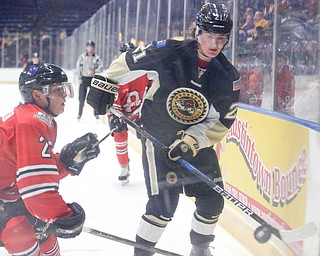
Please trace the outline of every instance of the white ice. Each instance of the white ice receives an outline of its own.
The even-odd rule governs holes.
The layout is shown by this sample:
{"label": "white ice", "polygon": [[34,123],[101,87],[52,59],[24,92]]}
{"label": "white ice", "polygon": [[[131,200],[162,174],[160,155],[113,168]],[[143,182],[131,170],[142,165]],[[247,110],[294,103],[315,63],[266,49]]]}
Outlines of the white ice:
{"label": "white ice", "polygon": [[[61,181],[60,192],[66,202],[77,202],[82,205],[86,212],[86,226],[128,239],[133,240],[141,217],[144,212],[147,199],[140,154],[130,147],[129,149],[131,174],[129,186],[121,186],[117,178],[120,172],[120,168],[117,162],[113,138],[109,136],[100,146],[101,152],[98,158],[93,160],[86,165],[80,176],[74,177],[68,177]],[[65,112],[57,118],[58,126],[58,138],[55,148],[58,152],[67,143],[88,132],[95,132],[100,139],[107,134],[109,130],[108,126],[101,121],[94,118],[92,109],[85,107],[83,116],[80,122],[77,121],[78,102],[75,98],[67,101]],[[89,234],[83,232],[80,236],[73,239],[59,239],[62,256],[128,256],[133,255],[133,247]],[[156,247],[184,255],[189,255],[190,249],[189,237],[191,217],[195,208],[193,202],[182,194],[177,210],[173,219],[166,229]],[[214,248],[213,252],[215,256],[247,256],[252,255],[231,236],[218,225],[215,232],[216,238],[212,244]],[[20,98],[16,84],[0,84],[0,115],[7,113],[17,105]],[[7,256],[5,249],[0,247],[0,256]]]}

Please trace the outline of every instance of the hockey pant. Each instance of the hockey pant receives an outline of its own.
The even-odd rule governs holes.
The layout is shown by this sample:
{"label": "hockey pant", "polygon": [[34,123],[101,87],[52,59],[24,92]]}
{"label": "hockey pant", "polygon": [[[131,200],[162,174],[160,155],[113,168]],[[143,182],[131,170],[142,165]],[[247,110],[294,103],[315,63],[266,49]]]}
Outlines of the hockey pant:
{"label": "hockey pant", "polygon": [[33,219],[32,218],[25,208],[22,201],[18,200],[17,202],[4,204],[4,208],[0,212],[0,240],[2,244],[11,255],[18,256],[40,256],[44,255],[49,256],[59,256],[60,252],[58,243],[57,238],[52,236],[47,239],[42,241],[38,241],[32,225],[29,221]]}
{"label": "hockey pant", "polygon": [[[142,142],[144,172],[146,185],[149,199],[146,206],[146,211],[141,220],[136,235],[136,241],[153,247],[159,240],[168,223],[171,221],[177,207],[179,199],[179,194],[184,191],[187,196],[195,198],[196,211],[192,214],[190,237],[191,243],[202,246],[206,246],[215,239],[213,234],[216,224],[224,206],[224,202],[223,197],[206,184],[201,181],[190,172],[182,167],[177,163],[169,161],[166,153],[156,147],[148,140],[143,139]],[[190,163],[196,167],[222,187],[223,185],[220,169],[217,157],[213,148],[205,148],[200,150]],[[154,254],[135,248],[135,256],[148,256]]]}

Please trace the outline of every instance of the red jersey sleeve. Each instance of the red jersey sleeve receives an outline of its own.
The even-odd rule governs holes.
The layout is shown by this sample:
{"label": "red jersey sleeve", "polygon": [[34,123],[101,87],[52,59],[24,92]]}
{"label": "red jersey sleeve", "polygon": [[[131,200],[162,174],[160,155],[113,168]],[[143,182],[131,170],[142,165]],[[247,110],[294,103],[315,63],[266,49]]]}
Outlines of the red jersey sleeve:
{"label": "red jersey sleeve", "polygon": [[72,215],[72,210],[68,208],[66,203],[58,192],[60,178],[66,173],[59,175],[62,169],[58,170],[59,165],[57,156],[53,154],[52,149],[56,139],[56,123],[43,113],[39,112],[33,116],[33,120],[27,120],[27,116],[16,127],[17,167],[17,182],[18,190],[26,206],[30,213],[44,221],[53,221],[57,218],[67,218]]}

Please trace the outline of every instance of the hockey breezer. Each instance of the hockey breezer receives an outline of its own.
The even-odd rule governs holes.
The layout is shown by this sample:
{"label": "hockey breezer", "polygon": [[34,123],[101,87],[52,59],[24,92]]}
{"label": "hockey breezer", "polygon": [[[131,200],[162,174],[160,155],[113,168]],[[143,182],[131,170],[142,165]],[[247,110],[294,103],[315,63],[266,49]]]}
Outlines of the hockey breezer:
{"label": "hockey breezer", "polygon": [[[207,176],[198,169],[183,159],[181,158],[176,161],[189,171],[196,175],[200,180],[204,182],[214,190],[240,209],[249,216],[255,220],[261,225],[255,230],[254,235],[255,239],[260,243],[264,243],[268,241],[272,234],[279,238],[281,240],[285,242],[289,242],[300,241],[313,235],[316,233],[316,225],[312,222],[298,228],[289,230],[280,230],[270,225],[260,217],[244,204],[218,185]],[[131,120],[120,112],[112,108],[108,109],[111,113],[116,115],[122,120],[128,124],[133,128],[140,134],[150,141],[155,145],[165,150],[168,150],[168,147],[163,144],[144,129]]]}
{"label": "hockey breezer", "polygon": [[147,246],[147,245],[136,242],[117,236],[110,234],[94,229],[87,227],[83,227],[83,231],[90,234],[104,238],[108,239],[125,244],[139,248],[146,251],[163,255],[170,256],[183,256],[179,254],[178,254],[168,251],[152,247]]}

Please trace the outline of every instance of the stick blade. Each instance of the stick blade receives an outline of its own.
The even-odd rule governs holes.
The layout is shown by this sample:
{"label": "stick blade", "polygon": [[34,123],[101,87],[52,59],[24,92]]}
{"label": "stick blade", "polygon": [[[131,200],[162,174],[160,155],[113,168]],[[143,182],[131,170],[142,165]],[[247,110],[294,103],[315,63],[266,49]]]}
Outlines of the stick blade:
{"label": "stick blade", "polygon": [[317,229],[317,227],[315,223],[311,222],[310,223],[292,230],[279,230],[280,235],[282,240],[285,242],[294,242],[303,240],[312,236],[316,233]]}

